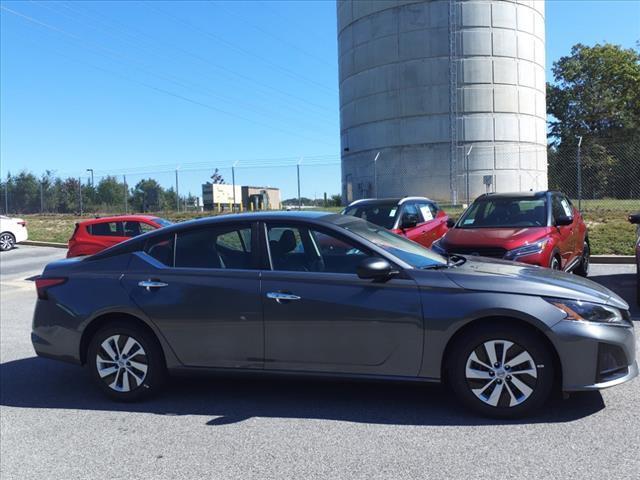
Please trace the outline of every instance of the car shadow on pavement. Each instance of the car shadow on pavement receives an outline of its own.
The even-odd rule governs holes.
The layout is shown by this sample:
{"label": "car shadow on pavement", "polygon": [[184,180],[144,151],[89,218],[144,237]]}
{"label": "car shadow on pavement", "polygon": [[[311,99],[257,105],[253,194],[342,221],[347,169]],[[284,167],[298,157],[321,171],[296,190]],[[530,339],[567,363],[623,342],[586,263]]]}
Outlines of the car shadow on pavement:
{"label": "car shadow on pavement", "polygon": [[231,424],[255,417],[324,419],[350,422],[392,425],[478,425],[546,423],[570,422],[594,414],[606,406],[599,392],[587,392],[573,395],[567,400],[555,399],[535,416],[513,421],[504,421],[476,416],[454,401],[453,395],[441,386],[416,383],[358,381],[344,381],[257,376],[238,376],[220,375],[191,378],[178,377],[170,379],[167,388],[155,398],[136,403],[119,403],[108,400],[93,383],[86,370],[79,367],[33,357],[0,364],[0,405],[23,408],[66,409],[152,413],[160,415],[201,415],[207,417],[206,425],[217,426]]}

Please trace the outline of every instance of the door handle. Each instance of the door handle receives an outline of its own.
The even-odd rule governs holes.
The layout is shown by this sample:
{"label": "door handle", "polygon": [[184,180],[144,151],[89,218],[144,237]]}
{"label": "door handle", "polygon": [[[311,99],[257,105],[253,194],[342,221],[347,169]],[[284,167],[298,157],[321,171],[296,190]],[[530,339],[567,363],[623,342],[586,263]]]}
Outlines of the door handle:
{"label": "door handle", "polygon": [[302,298],[301,297],[293,294],[280,292],[269,292],[266,294],[267,298],[276,300],[277,303],[281,303],[287,301],[292,301],[299,300]]}
{"label": "door handle", "polygon": [[143,280],[138,283],[139,288],[140,287],[144,287],[147,291],[151,291],[151,289],[160,288],[168,286],[168,284],[163,282],[150,280]]}

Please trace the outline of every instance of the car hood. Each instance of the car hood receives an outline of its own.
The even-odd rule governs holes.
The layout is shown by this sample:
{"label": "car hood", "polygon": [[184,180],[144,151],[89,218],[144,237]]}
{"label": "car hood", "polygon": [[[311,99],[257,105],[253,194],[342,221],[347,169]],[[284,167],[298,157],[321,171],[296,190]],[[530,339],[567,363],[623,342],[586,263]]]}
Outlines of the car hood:
{"label": "car hood", "polygon": [[499,247],[510,249],[520,246],[525,243],[535,241],[549,234],[551,228],[547,227],[517,227],[513,228],[454,228],[449,230],[444,237],[443,242],[446,248],[482,246],[491,247]]}
{"label": "car hood", "polygon": [[521,263],[482,257],[465,257],[466,262],[460,266],[448,268],[444,273],[449,279],[462,288],[472,290],[511,293],[540,296],[572,299],[598,303],[605,303],[625,310],[629,308],[628,304],[616,294],[602,285],[576,275]]}

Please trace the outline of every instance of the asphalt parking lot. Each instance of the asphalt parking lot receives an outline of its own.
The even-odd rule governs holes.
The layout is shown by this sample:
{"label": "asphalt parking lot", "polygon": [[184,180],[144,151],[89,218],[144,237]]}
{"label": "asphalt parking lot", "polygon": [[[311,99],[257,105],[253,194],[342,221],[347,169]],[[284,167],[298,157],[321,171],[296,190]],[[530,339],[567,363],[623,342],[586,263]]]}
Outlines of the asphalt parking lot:
{"label": "asphalt parking lot", "polygon": [[[487,476],[506,478],[638,478],[640,467],[640,379],[609,390],[572,395],[568,400],[556,399],[536,417],[518,421],[495,421],[469,415],[442,387],[392,383],[316,381],[287,379],[223,378],[174,379],[162,396],[141,404],[114,404],[102,397],[83,369],[35,357],[29,339],[32,310],[36,299],[33,283],[26,279],[40,272],[44,263],[64,256],[64,249],[24,246],[0,255],[0,474],[1,479],[74,479],[97,478],[121,479],[232,478],[248,479],[323,478],[477,478]],[[635,283],[635,265],[593,265],[591,279],[602,282],[632,302]],[[635,305],[632,313],[638,324],[640,312]]]}

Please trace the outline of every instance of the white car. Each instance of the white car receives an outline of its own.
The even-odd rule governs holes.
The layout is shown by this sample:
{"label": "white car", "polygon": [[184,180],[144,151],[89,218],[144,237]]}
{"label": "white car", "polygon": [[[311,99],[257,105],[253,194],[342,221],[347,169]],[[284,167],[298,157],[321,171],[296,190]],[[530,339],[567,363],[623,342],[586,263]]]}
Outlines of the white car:
{"label": "white car", "polygon": [[25,221],[19,218],[12,218],[0,215],[0,251],[4,251],[11,250],[16,244],[28,239],[28,234]]}

